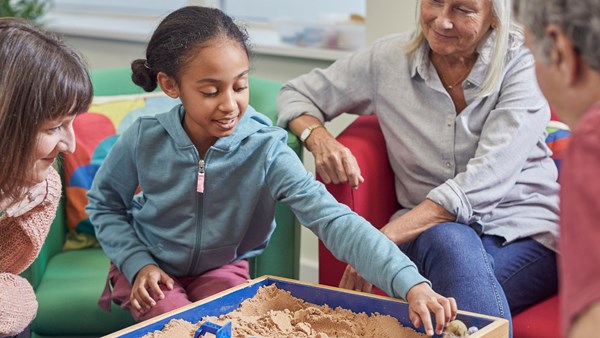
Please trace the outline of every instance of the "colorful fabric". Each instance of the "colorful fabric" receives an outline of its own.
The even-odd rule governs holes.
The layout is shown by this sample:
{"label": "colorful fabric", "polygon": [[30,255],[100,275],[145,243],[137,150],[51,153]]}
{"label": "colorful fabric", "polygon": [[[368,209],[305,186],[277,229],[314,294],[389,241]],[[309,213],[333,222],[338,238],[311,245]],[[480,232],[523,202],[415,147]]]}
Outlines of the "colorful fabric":
{"label": "colorful fabric", "polygon": [[141,116],[150,116],[167,111],[180,102],[161,93],[153,93],[149,94],[129,95],[107,97],[95,97],[88,113],[78,115],[73,126],[76,136],[76,149],[74,153],[64,155],[65,190],[68,233],[64,247],[65,250],[85,248],[92,246],[98,246],[93,227],[85,210],[87,203],[87,193],[98,169],[120,134],[131,125],[134,120]]}
{"label": "colorful fabric", "polygon": [[546,139],[546,143],[553,153],[552,157],[559,171],[559,177],[560,175],[560,169],[561,161],[564,156],[564,152],[568,146],[570,137],[571,134],[567,125],[561,122],[553,120],[549,122],[546,128],[548,135]]}

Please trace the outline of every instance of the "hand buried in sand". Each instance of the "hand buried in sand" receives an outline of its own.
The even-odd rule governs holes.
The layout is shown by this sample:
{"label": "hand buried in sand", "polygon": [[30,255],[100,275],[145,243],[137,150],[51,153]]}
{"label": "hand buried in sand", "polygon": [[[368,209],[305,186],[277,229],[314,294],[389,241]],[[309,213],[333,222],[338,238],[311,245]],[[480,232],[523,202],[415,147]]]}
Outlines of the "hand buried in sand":
{"label": "hand buried in sand", "polygon": [[433,291],[428,283],[421,283],[412,287],[407,294],[407,300],[409,304],[409,316],[414,326],[418,329],[422,322],[427,335],[433,336],[434,332],[431,316],[432,312],[435,317],[436,326],[435,333],[441,335],[444,328],[448,325],[451,320],[455,319],[457,312],[457,305],[455,299],[451,297],[446,298]]}
{"label": "hand buried in sand", "polygon": [[358,291],[369,293],[372,293],[372,289],[373,285],[362,277],[351,265],[347,265],[339,285],[340,288],[348,289]]}
{"label": "hand buried in sand", "polygon": [[156,305],[156,300],[160,300],[164,299],[164,295],[158,283],[164,284],[168,290],[172,290],[174,286],[174,280],[160,268],[155,265],[145,265],[138,273],[135,278],[130,297],[131,304],[139,311],[144,312]]}

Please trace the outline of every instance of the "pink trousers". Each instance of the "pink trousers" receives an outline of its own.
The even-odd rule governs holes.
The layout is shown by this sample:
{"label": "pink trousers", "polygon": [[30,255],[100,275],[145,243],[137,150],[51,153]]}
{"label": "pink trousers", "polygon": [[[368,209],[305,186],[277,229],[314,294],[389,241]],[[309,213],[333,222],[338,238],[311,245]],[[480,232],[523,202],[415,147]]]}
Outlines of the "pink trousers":
{"label": "pink trousers", "polygon": [[245,282],[250,278],[249,273],[249,266],[247,260],[243,260],[207,272],[200,276],[182,277],[175,277],[171,276],[175,281],[173,290],[169,290],[162,284],[159,285],[166,298],[160,300],[156,299],[156,305],[145,312],[138,311],[130,302],[130,298],[132,286],[123,274],[112,263],[108,275],[106,287],[98,302],[98,306],[110,312],[110,303],[113,301],[122,308],[127,309],[136,321],[143,321],[189,304]]}

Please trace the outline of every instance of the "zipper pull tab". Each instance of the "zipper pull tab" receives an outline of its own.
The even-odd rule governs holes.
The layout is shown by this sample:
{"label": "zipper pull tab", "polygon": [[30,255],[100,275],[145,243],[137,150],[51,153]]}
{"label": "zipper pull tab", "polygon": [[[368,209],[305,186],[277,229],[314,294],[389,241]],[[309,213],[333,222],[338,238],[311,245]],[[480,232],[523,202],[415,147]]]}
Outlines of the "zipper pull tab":
{"label": "zipper pull tab", "polygon": [[200,160],[199,163],[199,167],[197,185],[197,192],[202,193],[204,192],[204,188],[205,170],[205,164],[204,160]]}

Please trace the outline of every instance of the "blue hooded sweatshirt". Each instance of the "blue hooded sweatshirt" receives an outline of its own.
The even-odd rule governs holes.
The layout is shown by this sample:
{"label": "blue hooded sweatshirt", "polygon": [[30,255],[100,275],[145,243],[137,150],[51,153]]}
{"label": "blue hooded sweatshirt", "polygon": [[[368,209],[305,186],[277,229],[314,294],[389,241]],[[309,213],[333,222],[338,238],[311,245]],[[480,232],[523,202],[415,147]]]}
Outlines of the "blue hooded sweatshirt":
{"label": "blue hooded sweatshirt", "polygon": [[[149,264],[155,264],[172,276],[195,276],[230,263],[259,255],[267,245],[275,227],[274,213],[276,200],[288,204],[301,223],[318,236],[337,258],[352,265],[365,278],[391,295],[404,298],[411,287],[426,280],[419,274],[415,265],[385,236],[346,206],[337,202],[304,166],[296,154],[287,145],[287,131],[272,125],[268,118],[248,107],[232,135],[218,139],[202,158],[181,125],[185,112],[179,104],[169,112],[139,119],[120,136],[98,171],[88,194],[87,211],[101,246],[108,256],[132,283],[139,270]],[[202,162],[205,175],[203,193],[197,192],[198,173]]]}

